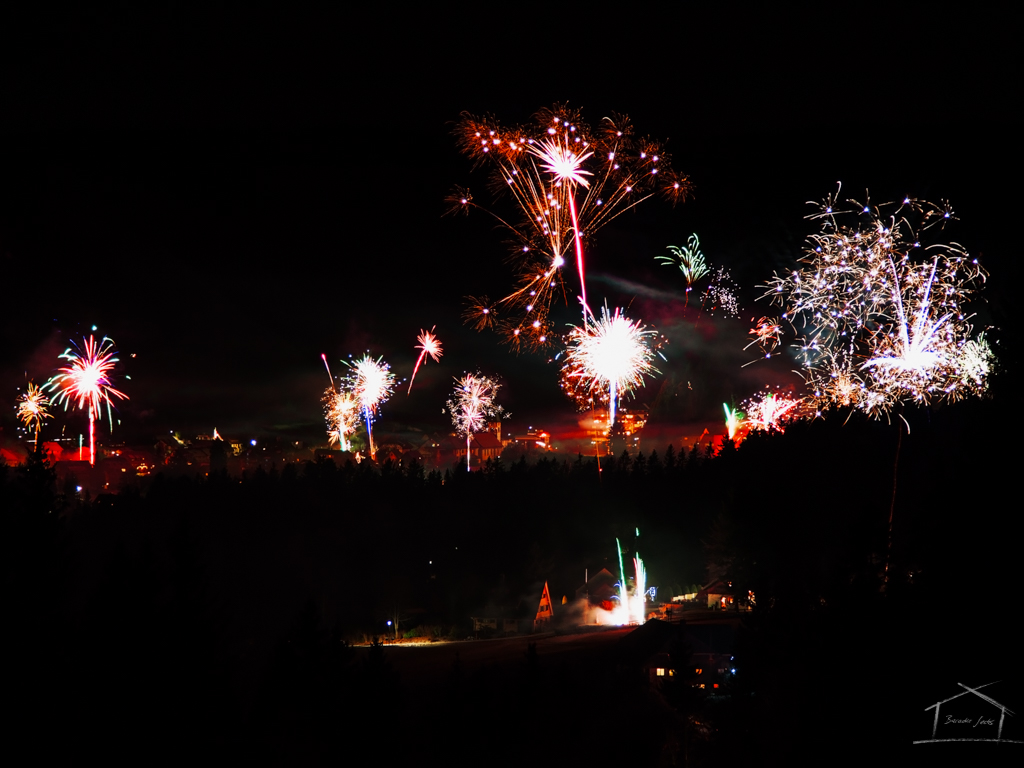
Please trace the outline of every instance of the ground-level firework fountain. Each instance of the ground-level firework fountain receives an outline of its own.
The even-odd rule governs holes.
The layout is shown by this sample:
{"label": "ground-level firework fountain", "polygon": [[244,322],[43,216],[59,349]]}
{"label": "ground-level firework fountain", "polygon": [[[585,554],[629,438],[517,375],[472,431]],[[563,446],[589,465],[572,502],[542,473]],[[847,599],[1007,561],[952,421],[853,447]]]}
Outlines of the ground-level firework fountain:
{"label": "ground-level firework fountain", "polygon": [[645,608],[647,592],[646,581],[646,572],[643,562],[637,552],[633,560],[635,577],[633,595],[628,594],[626,578],[622,560],[622,552],[621,543],[616,538],[620,571],[620,597],[619,606],[616,612],[617,623],[624,624],[643,624],[645,620]]}
{"label": "ground-level firework fountain", "polygon": [[[621,542],[616,538],[619,569],[618,578],[605,569],[588,581],[585,610],[582,620],[583,624],[595,624],[609,626],[620,626],[642,624],[647,620],[647,597],[655,595],[655,588],[648,588],[646,581],[646,569],[642,559],[637,552],[633,559],[634,576],[631,584],[625,572]],[[591,600],[597,601],[591,606]]]}

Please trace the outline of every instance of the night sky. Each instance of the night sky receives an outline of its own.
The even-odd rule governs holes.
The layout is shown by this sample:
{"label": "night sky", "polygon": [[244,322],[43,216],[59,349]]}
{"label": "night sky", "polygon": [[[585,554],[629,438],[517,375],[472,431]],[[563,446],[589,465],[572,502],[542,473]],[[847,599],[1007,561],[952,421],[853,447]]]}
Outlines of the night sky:
{"label": "night sky", "polygon": [[[382,411],[379,430],[396,434],[447,429],[443,407],[454,377],[475,369],[500,377],[511,430],[573,423],[575,416],[545,355],[513,354],[493,334],[473,332],[460,321],[465,295],[503,296],[514,283],[504,234],[483,216],[445,217],[445,195],[457,184],[471,187],[485,203],[486,174],[458,152],[451,131],[461,111],[492,113],[504,123],[527,123],[537,109],[561,101],[580,108],[592,126],[611,111],[629,114],[640,133],[666,141],[676,169],[690,175],[694,198],[676,207],[654,198],[599,232],[587,258],[590,303],[623,306],[670,337],[663,374],[637,396],[649,403],[660,389],[680,402],[668,415],[681,423],[720,419],[723,400],[738,402],[768,383],[797,383],[788,356],[742,369],[749,319],[772,311],[753,302],[773,271],[791,266],[815,225],[803,217],[841,181],[844,196],[881,202],[906,195],[951,203],[958,217],[947,236],[978,256],[991,274],[977,326],[1000,325],[998,353],[1012,376],[1012,288],[1019,284],[1020,50],[1010,25],[998,19],[837,9],[809,18],[771,10],[698,15],[682,10],[646,14],[625,6],[608,17],[524,7],[477,11],[309,12],[281,4],[212,3],[195,14],[175,7],[5,13],[0,121],[0,236],[4,297],[0,366],[0,426],[12,435],[17,388],[50,377],[70,339],[80,340],[94,324],[117,341],[126,393],[115,438],[144,441],[168,430],[324,440],[320,397],[328,381],[319,356],[326,352],[337,374],[348,354],[384,355],[400,381],[411,374],[417,332],[435,325],[446,355],[420,371],[411,398],[400,388]],[[742,288],[740,320],[712,320],[696,331],[677,317],[683,279],[653,260],[694,231],[711,266],[726,266]],[[59,415],[70,431],[84,428],[85,418]]]}

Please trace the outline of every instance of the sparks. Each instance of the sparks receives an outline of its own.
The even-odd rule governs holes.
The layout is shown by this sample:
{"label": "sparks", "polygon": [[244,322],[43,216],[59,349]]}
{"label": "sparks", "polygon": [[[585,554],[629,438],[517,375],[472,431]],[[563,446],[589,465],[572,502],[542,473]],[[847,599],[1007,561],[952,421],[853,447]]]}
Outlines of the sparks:
{"label": "sparks", "polygon": [[755,338],[743,349],[747,349],[756,343],[765,354],[765,357],[769,357],[779,345],[783,330],[780,319],[776,317],[761,317],[748,333]]}
{"label": "sparks", "polygon": [[366,426],[371,459],[376,461],[376,448],[372,433],[372,423],[381,405],[389,399],[393,391],[394,375],[387,364],[382,362],[382,358],[373,359],[369,355],[365,355],[354,363],[347,363],[352,371],[347,378],[347,384],[361,412]]}
{"label": "sparks", "polygon": [[787,425],[794,420],[811,415],[808,407],[814,405],[803,398],[798,398],[776,392],[766,391],[758,394],[744,402],[745,419],[742,424],[744,434],[750,431],[784,432]]}
{"label": "sparks", "polygon": [[[690,189],[689,180],[672,172],[669,156],[653,141],[635,139],[628,118],[616,115],[604,119],[596,132],[583,122],[579,112],[560,105],[538,112],[535,126],[502,127],[490,116],[480,117],[464,114],[456,129],[460,149],[475,161],[492,166],[496,185],[509,192],[521,216],[520,222],[486,211],[513,234],[516,259],[521,265],[519,285],[499,303],[530,315],[529,323],[514,318],[499,328],[509,343],[537,348],[547,345],[551,334],[526,329],[535,319],[545,324],[554,298],[565,293],[561,270],[571,251],[575,254],[579,285],[579,299],[585,322],[591,314],[587,303],[584,262],[584,244],[602,226],[660,190],[675,200],[684,200]],[[449,198],[453,211],[479,207],[467,189],[457,189]],[[490,324],[476,308],[467,312],[466,321],[480,329]]]}
{"label": "sparks", "polygon": [[657,338],[657,333],[622,315],[618,308],[613,314],[604,306],[600,319],[589,320],[581,326],[573,327],[568,337],[568,345],[562,378],[582,383],[574,388],[592,392],[604,390],[608,392],[609,408],[609,429],[614,426],[617,399],[644,385],[644,377],[660,373],[652,364],[654,353],[652,341]]}
{"label": "sparks", "polygon": [[567,144],[561,144],[554,140],[549,139],[529,146],[528,150],[538,158],[542,163],[546,172],[552,174],[559,181],[567,181],[589,188],[589,182],[585,177],[594,174],[581,168],[582,163],[595,153],[591,152],[580,154],[574,152]]}
{"label": "sparks", "polygon": [[810,238],[800,268],[770,281],[765,297],[784,307],[784,316],[797,330],[796,346],[804,377],[821,410],[833,405],[851,406],[877,416],[904,402],[956,401],[969,394],[981,395],[986,391],[994,357],[982,334],[973,339],[968,304],[987,278],[984,270],[957,243],[938,243],[922,248],[922,233],[940,228],[953,217],[948,207],[906,198],[902,202],[873,206],[851,201],[845,208],[831,195],[810,218],[822,221],[821,231]]}
{"label": "sparks", "polygon": [[881,335],[870,359],[862,365],[862,369],[870,369],[882,389],[893,392],[896,397],[900,391],[925,392],[932,383],[932,378],[938,368],[956,364],[955,347],[951,350],[943,341],[941,331],[954,314],[948,311],[937,318],[931,302],[931,291],[938,262],[937,256],[933,262],[931,272],[922,290],[915,291],[908,298],[916,304],[912,321],[908,321],[903,299],[904,293],[894,262],[890,259],[893,278],[893,302],[896,308],[895,333],[891,335]]}
{"label": "sparks", "polygon": [[17,413],[19,419],[30,429],[34,427],[35,435],[35,445],[38,449],[38,439],[43,420],[52,417],[48,412],[50,401],[43,390],[30,381],[26,393],[19,398]]}
{"label": "sparks", "polygon": [[646,571],[643,561],[637,552],[633,560],[635,578],[633,592],[629,593],[628,584],[623,565],[623,553],[621,542],[616,537],[619,567],[619,607],[613,611],[613,623],[621,625],[632,624],[644,624],[646,617],[645,607],[647,591],[646,582]]}
{"label": "sparks", "polygon": [[489,421],[500,418],[503,413],[503,408],[494,402],[500,384],[489,378],[478,374],[467,374],[461,379],[456,380],[454,396],[447,404],[456,432],[466,438],[466,469],[470,472],[470,452],[472,435],[484,429]]}
{"label": "sparks", "polygon": [[738,287],[732,278],[730,272],[721,266],[714,273],[710,282],[703,295],[702,307],[709,305],[708,312],[713,315],[715,311],[720,311],[729,316],[736,317],[739,313]]}
{"label": "sparks", "polygon": [[466,300],[466,308],[462,316],[463,320],[466,324],[471,325],[478,331],[493,328],[499,317],[488,297],[480,297],[468,296]]}
{"label": "sparks", "polygon": [[349,436],[354,433],[359,420],[360,404],[352,392],[344,389],[338,391],[333,386],[326,390],[323,399],[330,443],[338,443],[341,451],[351,451]]}

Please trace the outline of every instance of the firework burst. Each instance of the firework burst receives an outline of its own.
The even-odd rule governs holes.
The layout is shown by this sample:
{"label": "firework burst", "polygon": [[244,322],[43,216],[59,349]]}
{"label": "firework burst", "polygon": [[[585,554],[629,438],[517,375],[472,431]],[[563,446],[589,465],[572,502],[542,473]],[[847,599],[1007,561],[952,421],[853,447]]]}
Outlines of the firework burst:
{"label": "firework burst", "polygon": [[466,307],[462,316],[464,323],[473,326],[475,330],[480,331],[493,328],[498,316],[492,303],[486,296],[482,297],[468,296],[466,300]]}
{"label": "firework burst", "polygon": [[332,444],[338,443],[341,451],[351,451],[349,436],[353,434],[358,424],[360,413],[360,404],[352,392],[345,390],[337,391],[332,387],[325,391],[323,398],[330,442]]}
{"label": "firework burst", "polygon": [[984,394],[995,358],[982,334],[973,339],[968,304],[987,278],[983,268],[956,243],[921,244],[922,234],[939,229],[953,218],[950,208],[910,199],[878,206],[851,201],[841,207],[831,195],[810,218],[821,221],[821,232],[811,237],[799,269],[771,280],[767,296],[786,310],[782,317],[796,328],[798,357],[806,380],[821,410],[832,405],[849,405],[879,416],[902,402],[956,401],[969,394]]}
{"label": "firework burst", "polygon": [[489,421],[502,417],[503,408],[495,403],[495,397],[500,385],[493,380],[478,373],[467,374],[461,379],[456,380],[454,395],[447,404],[456,432],[465,436],[466,442],[467,473],[470,469],[470,448],[473,434],[482,431]]}
{"label": "firework burst", "polygon": [[347,379],[348,389],[357,404],[366,426],[371,459],[376,460],[376,449],[372,434],[372,423],[380,407],[393,394],[394,376],[387,364],[382,362],[382,358],[375,359],[365,355],[354,363],[345,362],[352,369]]}
{"label": "firework burst", "polygon": [[574,401],[579,411],[584,411],[608,407],[609,395],[608,388],[603,386],[595,386],[595,379],[584,377],[578,367],[566,364],[561,369],[559,385],[567,397]]}
{"label": "firework burst", "polygon": [[625,317],[618,308],[613,314],[604,306],[600,319],[589,319],[581,326],[573,327],[567,338],[568,347],[562,372],[563,388],[578,400],[587,393],[607,393],[609,405],[609,429],[615,425],[616,401],[644,384],[644,377],[659,373],[652,363],[659,337],[657,332]]}
{"label": "firework burst", "polygon": [[30,381],[27,387],[27,391],[19,399],[17,410],[18,418],[30,429],[34,428],[35,434],[35,444],[37,448],[39,435],[43,420],[52,417],[48,412],[50,401],[43,390]]}
{"label": "firework burst", "polygon": [[771,357],[780,342],[783,331],[781,321],[776,317],[760,317],[748,334],[754,337],[744,350],[756,344],[760,347],[766,358]]}
{"label": "firework burst", "polygon": [[65,411],[72,402],[77,409],[89,408],[89,464],[96,465],[96,444],[94,424],[101,407],[105,402],[111,430],[115,427],[110,398],[115,397],[121,400],[127,400],[129,396],[111,386],[110,377],[117,360],[113,341],[105,336],[98,343],[91,335],[87,341],[83,339],[81,348],[75,349],[69,347],[59,356],[69,363],[58,371],[45,387],[57,393],[53,403],[64,405]]}
{"label": "firework burst", "polygon": [[961,347],[957,356],[956,366],[960,377],[962,388],[985,388],[987,380],[995,364],[995,357],[983,332],[975,339],[969,340]]}
{"label": "firework burst", "polygon": [[714,273],[710,283],[704,293],[702,301],[702,309],[707,305],[709,314],[713,314],[717,311],[732,317],[737,317],[739,313],[738,286],[733,280],[730,273],[727,269],[720,267]]}
{"label": "firework burst", "polygon": [[516,352],[526,349],[540,350],[553,345],[557,340],[557,335],[553,334],[547,317],[538,316],[518,321],[504,321],[498,324],[498,331],[506,343]]}
{"label": "firework burst", "polygon": [[419,367],[428,354],[435,362],[439,362],[442,355],[442,347],[440,342],[433,333],[435,326],[429,332],[421,329],[421,332],[417,338],[418,344],[416,348],[422,350],[416,362],[410,381],[409,389],[407,394],[411,394],[412,385]]}
{"label": "firework burst", "polygon": [[[576,261],[580,295],[585,321],[588,315],[584,265],[584,245],[602,225],[661,190],[673,199],[683,199],[690,190],[689,181],[672,170],[667,153],[655,141],[635,138],[629,119],[619,115],[604,119],[596,132],[583,121],[579,112],[559,105],[538,112],[533,126],[502,127],[494,118],[464,114],[455,130],[460,150],[478,163],[492,165],[494,189],[508,191],[520,214],[514,221],[489,211],[513,236],[516,259],[521,265],[518,287],[501,301],[523,317],[510,327],[520,329],[516,343],[523,343],[523,326],[530,326],[535,319],[545,324],[555,296],[565,293],[560,270],[572,253]],[[468,189],[457,189],[449,199],[455,211],[478,207]],[[540,333],[528,337],[531,343],[539,341]],[[469,322],[477,324],[480,318],[474,313]]]}
{"label": "firework burst", "polygon": [[759,393],[743,403],[745,418],[742,424],[744,431],[773,431],[784,432],[786,424],[808,415],[808,400],[770,391]]}
{"label": "firework burst", "polygon": [[709,270],[704,257],[700,250],[699,238],[694,232],[689,238],[685,247],[667,246],[672,256],[656,256],[656,260],[661,262],[667,266],[677,266],[682,273],[687,284],[684,308],[688,303],[689,295],[693,288],[694,282],[708,274]]}

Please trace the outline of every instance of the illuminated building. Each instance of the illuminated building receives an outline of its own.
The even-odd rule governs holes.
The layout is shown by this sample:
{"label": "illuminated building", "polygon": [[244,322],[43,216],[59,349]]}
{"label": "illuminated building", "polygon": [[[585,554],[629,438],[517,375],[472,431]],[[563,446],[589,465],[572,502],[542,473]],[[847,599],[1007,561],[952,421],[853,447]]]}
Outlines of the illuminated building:
{"label": "illuminated building", "polygon": [[533,627],[535,631],[541,631],[549,627],[553,617],[553,608],[549,592],[548,583],[545,582],[541,595]]}
{"label": "illuminated building", "polygon": [[550,433],[543,430],[535,429],[531,426],[526,434],[521,435],[517,435],[505,444],[511,444],[515,443],[523,445],[530,449],[537,448],[547,451],[552,449],[550,444],[551,438]]}
{"label": "illuminated building", "polygon": [[608,412],[594,410],[580,423],[586,430],[588,436],[598,452],[607,455],[615,453],[611,444],[612,439],[618,439],[625,438],[625,445],[617,448],[632,449],[638,447],[641,431],[647,422],[649,414],[647,406],[646,405],[634,410],[621,408],[617,411],[615,424],[608,430]]}
{"label": "illuminated building", "polygon": [[[487,431],[474,434],[470,441],[471,464],[475,466],[482,464],[488,460],[500,458],[504,446],[493,432]],[[466,459],[466,446],[465,441],[452,439],[443,447],[449,447],[456,458]]]}

